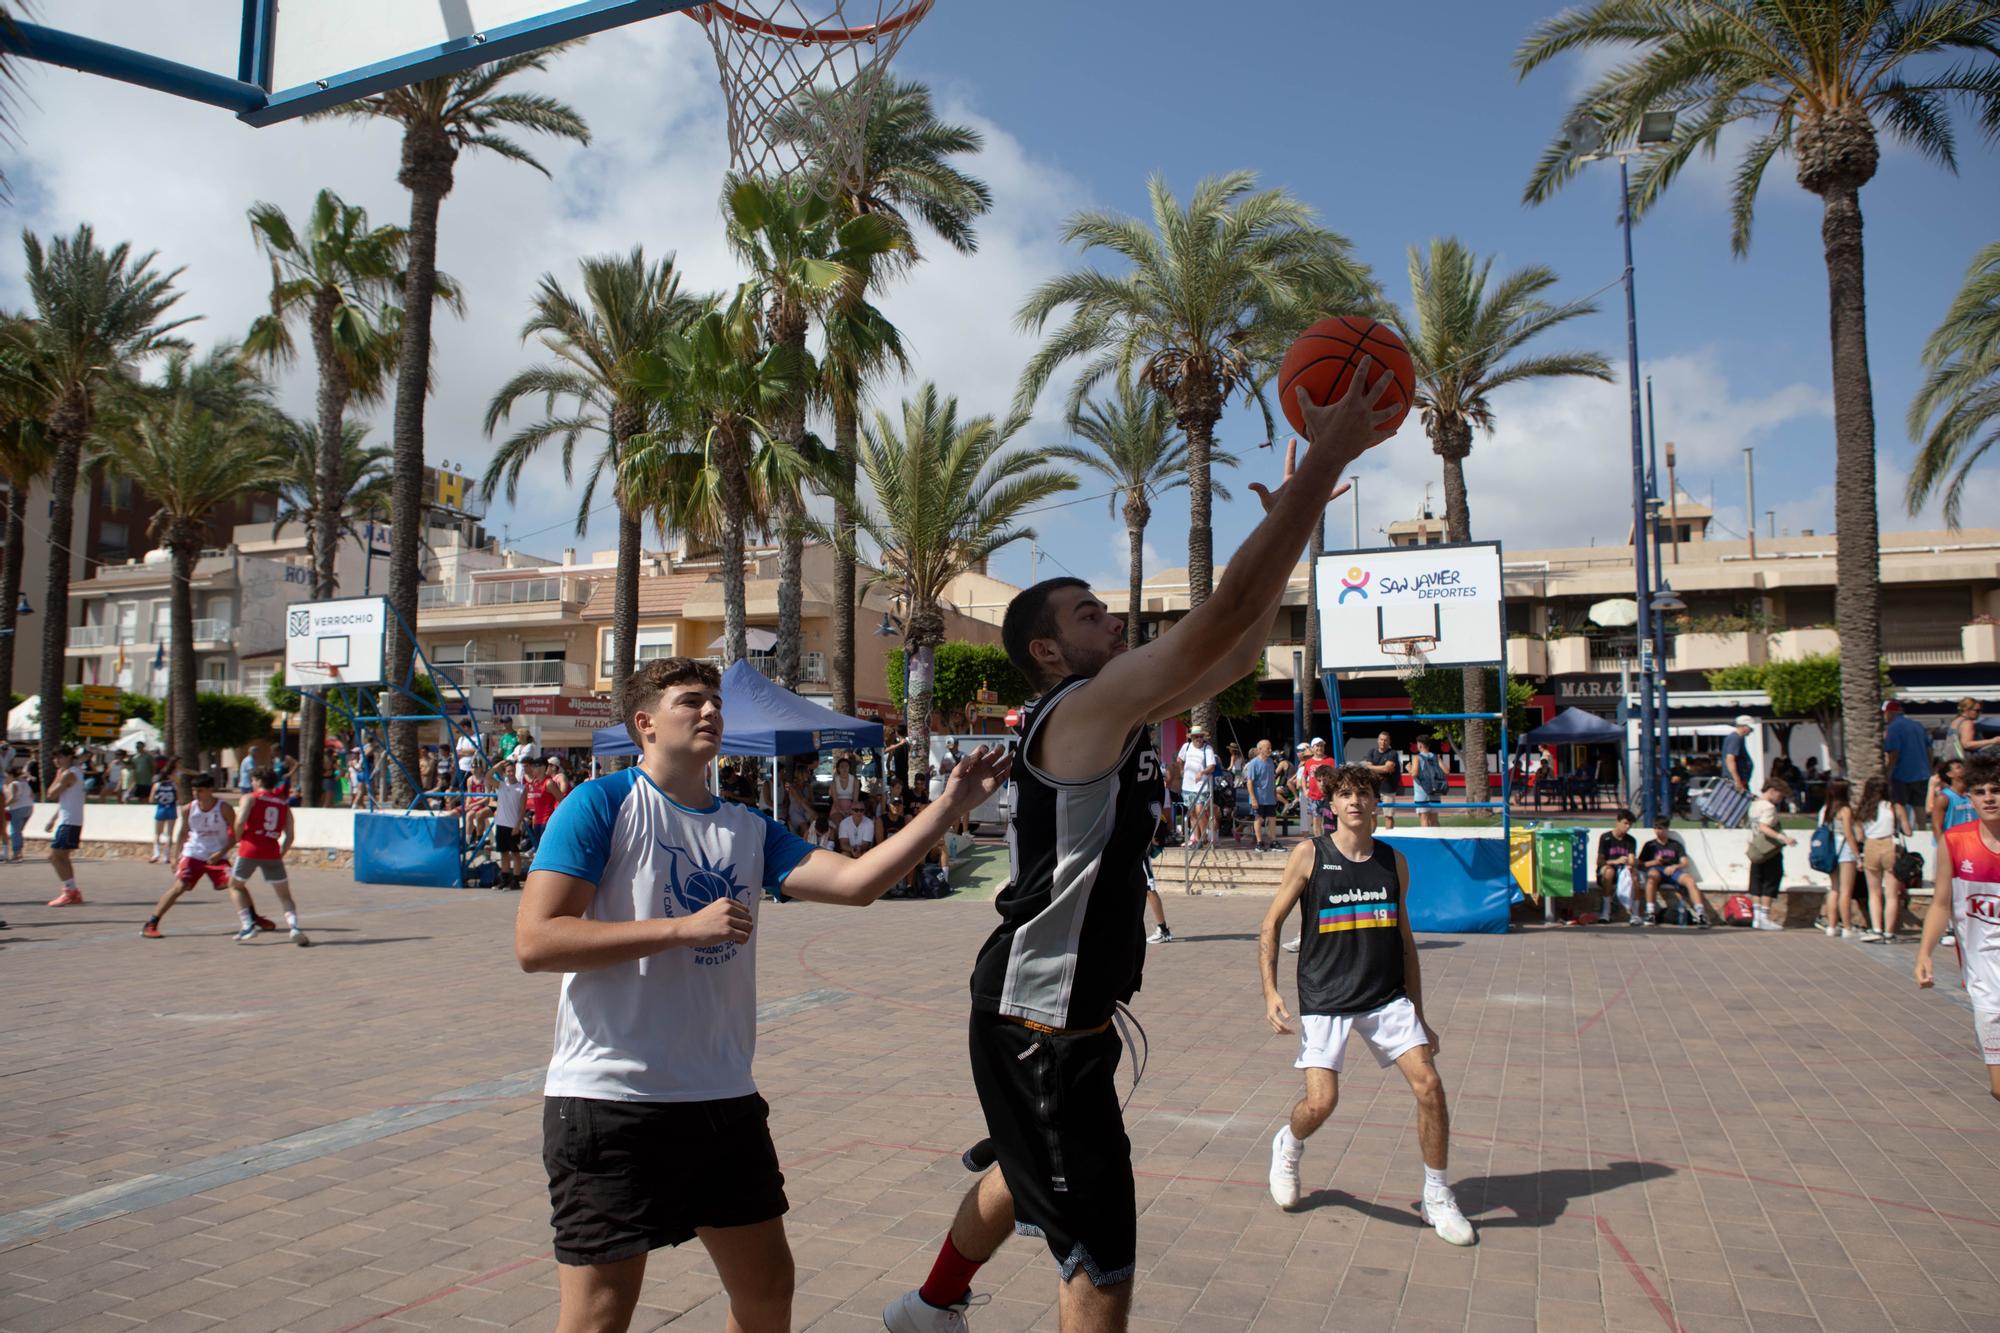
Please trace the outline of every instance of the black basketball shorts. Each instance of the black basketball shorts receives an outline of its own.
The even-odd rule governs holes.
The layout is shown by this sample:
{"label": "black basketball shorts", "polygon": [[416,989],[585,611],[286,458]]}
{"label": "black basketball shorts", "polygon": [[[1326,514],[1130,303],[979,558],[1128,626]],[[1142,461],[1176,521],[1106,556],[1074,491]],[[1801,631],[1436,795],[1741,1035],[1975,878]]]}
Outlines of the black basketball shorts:
{"label": "black basketball shorts", "polygon": [[495,851],[500,854],[519,854],[522,850],[522,833],[518,826],[512,827],[495,824],[494,831]]}
{"label": "black basketball shorts", "polygon": [[1130,1145],[1113,1079],[1123,1048],[1116,1031],[1051,1035],[992,1013],[973,1011],[969,1039],[973,1078],[1001,1170],[1013,1198],[1017,1233],[1043,1237],[1067,1281],[1080,1268],[1098,1288],[1128,1281],[1134,1274],[1136,1250],[1136,1200]]}
{"label": "black basketball shorts", "polygon": [[755,1095],[705,1102],[643,1102],[545,1097],[543,1157],[549,1180],[557,1261],[572,1266],[612,1263],[692,1239],[698,1228],[750,1225],[781,1216],[789,1210],[776,1152],[768,1130],[768,1104]]}

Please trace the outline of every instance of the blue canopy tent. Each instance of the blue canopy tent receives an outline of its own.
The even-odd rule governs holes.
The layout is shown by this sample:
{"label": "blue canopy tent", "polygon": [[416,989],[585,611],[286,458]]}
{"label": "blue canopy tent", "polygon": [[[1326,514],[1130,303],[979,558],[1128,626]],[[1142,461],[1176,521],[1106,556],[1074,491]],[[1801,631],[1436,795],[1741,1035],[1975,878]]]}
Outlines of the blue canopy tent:
{"label": "blue canopy tent", "polygon": [[[722,675],[724,734],[722,755],[776,757],[832,748],[863,749],[881,747],[884,734],[882,725],[842,715],[778,686],[745,661],[738,661]],[[592,738],[593,756],[637,756],[640,752],[621,724],[597,729]]]}
{"label": "blue canopy tent", "polygon": [[1548,722],[1525,733],[1520,740],[1525,747],[1559,744],[1616,743],[1624,737],[1624,729],[1614,723],[1575,707],[1568,707]]}

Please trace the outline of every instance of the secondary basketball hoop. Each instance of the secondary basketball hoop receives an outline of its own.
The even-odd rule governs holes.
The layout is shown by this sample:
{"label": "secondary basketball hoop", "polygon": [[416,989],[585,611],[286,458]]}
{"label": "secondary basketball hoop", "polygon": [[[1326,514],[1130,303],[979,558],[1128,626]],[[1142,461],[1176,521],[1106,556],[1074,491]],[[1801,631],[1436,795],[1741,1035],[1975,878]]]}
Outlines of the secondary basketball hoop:
{"label": "secondary basketball hoop", "polygon": [[287,666],[286,687],[293,689],[310,689],[336,687],[340,684],[340,667],[335,663],[324,661],[301,661]]}
{"label": "secondary basketball hoop", "polygon": [[1399,679],[1410,680],[1428,670],[1431,653],[1437,649],[1440,640],[1430,634],[1385,638],[1380,641],[1381,650],[1388,658]]}
{"label": "secondary basketball hoop", "polygon": [[[935,0],[742,0],[735,6],[711,2],[684,11],[703,25],[716,56],[727,117],[732,166],[751,177],[782,180],[815,169],[814,188],[829,198],[859,174],[868,109],[888,65],[908,34],[929,12]],[[787,115],[811,92],[825,93],[815,114]]]}

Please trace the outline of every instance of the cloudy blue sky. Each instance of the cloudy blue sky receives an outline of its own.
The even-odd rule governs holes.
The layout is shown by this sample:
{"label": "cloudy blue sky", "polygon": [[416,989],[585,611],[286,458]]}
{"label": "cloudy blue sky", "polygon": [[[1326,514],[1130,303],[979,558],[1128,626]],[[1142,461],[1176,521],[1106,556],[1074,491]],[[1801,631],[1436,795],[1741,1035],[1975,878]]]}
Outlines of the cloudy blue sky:
{"label": "cloudy blue sky", "polygon": [[[1569,300],[1616,282],[1620,269],[1615,167],[1606,163],[1536,210],[1518,202],[1535,154],[1590,71],[1577,63],[1518,82],[1507,63],[1522,34],[1554,5],[1508,0],[1369,6],[1314,0],[1261,0],[1255,5],[1119,0],[1080,5],[942,0],[901,54],[899,71],[931,82],[948,113],[983,130],[988,149],[967,167],[991,182],[997,201],[975,257],[936,256],[884,300],[916,349],[917,370],[978,411],[1003,411],[1031,343],[1012,316],[1032,284],[1080,261],[1057,240],[1063,218],[1078,207],[1142,210],[1146,175],[1159,170],[1182,195],[1202,176],[1243,167],[1307,200],[1404,299],[1407,246],[1452,233],[1506,266],[1551,264]],[[589,149],[538,146],[552,180],[492,158],[465,157],[442,217],[441,264],[466,286],[467,317],[438,321],[438,391],[427,418],[430,456],[480,471],[492,448],[479,429],[490,393],[531,356],[516,337],[529,291],[543,271],[571,274],[577,256],[631,247],[674,252],[699,286],[733,281],[715,197],[726,157],[714,65],[696,25],[668,16],[605,34],[559,61],[541,87],[578,107],[597,136]],[[1729,254],[1725,161],[1692,169],[1637,234],[1641,353],[1656,390],[1660,438],[1679,442],[1684,490],[1715,497],[1722,525],[1742,529],[1741,448],[1757,447],[1759,504],[1782,530],[1831,527],[1831,416],[1818,207],[1779,162],[1766,181],[1751,258]],[[17,147],[7,155],[15,223],[47,234],[87,222],[185,269],[183,309],[206,316],[196,336],[236,336],[261,309],[268,280],[242,218],[255,199],[302,213],[316,189],[329,186],[385,222],[407,218],[394,134],[385,126],[291,124],[251,131],[223,112],[65,71],[30,69]],[[1900,427],[1920,347],[2000,213],[1996,152],[1967,132],[1957,178],[1893,146],[1863,198],[1885,528],[1916,526],[1899,502],[1911,448]],[[1620,541],[1630,514],[1624,387],[1573,383],[1503,392],[1496,434],[1479,439],[1469,468],[1475,535],[1521,546]],[[117,0],[66,0],[43,10],[70,28],[224,71],[234,67],[236,0],[139,7]],[[1363,541],[1420,506],[1438,466],[1414,422],[1362,468]],[[1040,515],[1042,568],[1122,583],[1123,535],[1097,501]],[[608,521],[579,543],[567,534],[574,504],[552,483],[492,516],[531,550],[610,545]],[[1615,288],[1558,340],[1603,351],[1623,367],[1623,310]],[[1155,510],[1153,565],[1182,563],[1185,533],[1171,500]],[[1249,497],[1217,511],[1217,554],[1228,551],[1253,521]],[[1258,417],[1238,410],[1223,421],[1224,443],[1241,450],[1264,437]],[[22,302],[18,247],[0,249],[0,300]],[[1053,390],[1025,442],[1049,444],[1064,436]],[[283,388],[290,406],[309,408],[310,378],[296,373]],[[1026,547],[1004,555],[995,572],[1024,581]],[[1982,522],[2000,487],[1977,487],[1967,515]],[[1249,453],[1246,473],[1271,470],[1270,454]],[[1350,536],[1344,504],[1331,535]]]}

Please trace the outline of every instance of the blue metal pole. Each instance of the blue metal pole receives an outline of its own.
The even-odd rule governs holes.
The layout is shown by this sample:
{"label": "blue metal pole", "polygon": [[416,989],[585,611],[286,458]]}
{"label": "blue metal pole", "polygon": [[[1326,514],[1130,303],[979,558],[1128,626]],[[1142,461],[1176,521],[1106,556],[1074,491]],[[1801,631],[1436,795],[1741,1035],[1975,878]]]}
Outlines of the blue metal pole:
{"label": "blue metal pole", "polygon": [[[1624,263],[1623,279],[1626,308],[1633,506],[1633,537],[1636,597],[1641,619],[1634,626],[1635,638],[1649,638],[1647,620],[1651,603],[1646,527],[1644,438],[1637,334],[1630,188],[1627,158],[1619,155]],[[1643,817],[1649,827],[1657,812],[1658,791],[1652,778],[1655,743],[1652,692],[1642,673],[1641,700],[1640,769],[1648,778],[1644,792]]]}
{"label": "blue metal pole", "polygon": [[17,20],[9,31],[0,29],[0,47],[32,59],[114,79],[242,113],[263,109],[269,99],[263,87],[76,34]]}

